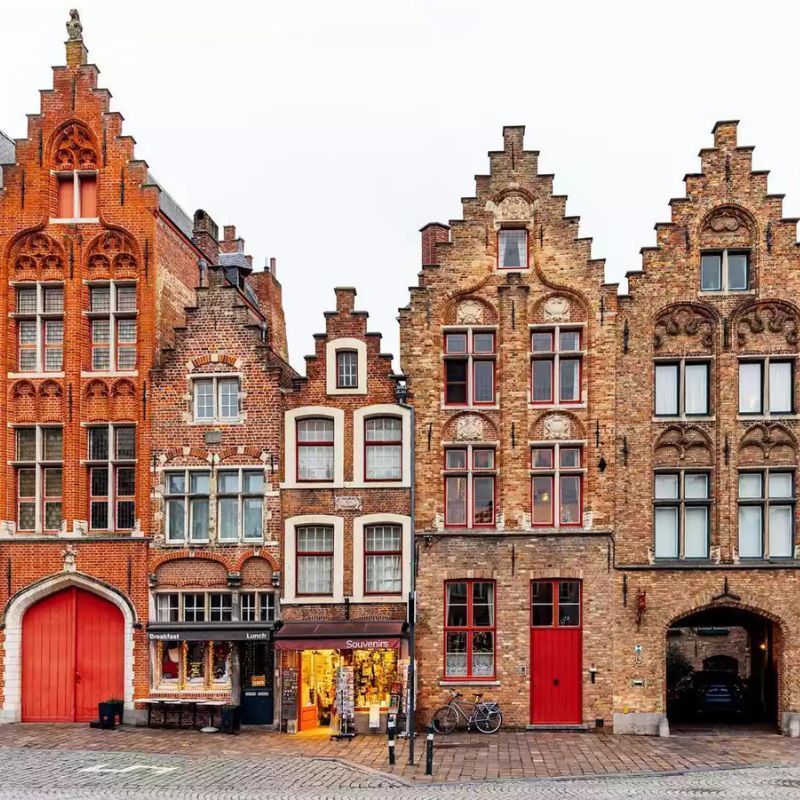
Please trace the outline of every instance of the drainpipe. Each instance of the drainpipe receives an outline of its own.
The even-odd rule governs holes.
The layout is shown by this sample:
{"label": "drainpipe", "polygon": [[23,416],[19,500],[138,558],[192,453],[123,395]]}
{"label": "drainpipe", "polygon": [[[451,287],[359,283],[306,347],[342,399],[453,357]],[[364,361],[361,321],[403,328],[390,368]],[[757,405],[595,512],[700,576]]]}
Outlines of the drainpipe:
{"label": "drainpipe", "polygon": [[408,766],[415,766],[415,682],[416,678],[415,671],[416,585],[416,566],[415,479],[416,452],[415,447],[415,411],[413,406],[407,404],[407,384],[398,380],[395,391],[397,404],[410,412],[410,448],[411,452],[410,487],[410,508],[411,530],[412,536],[410,558],[410,589],[407,604],[407,610],[409,630],[409,664],[408,681],[409,685],[408,722]]}

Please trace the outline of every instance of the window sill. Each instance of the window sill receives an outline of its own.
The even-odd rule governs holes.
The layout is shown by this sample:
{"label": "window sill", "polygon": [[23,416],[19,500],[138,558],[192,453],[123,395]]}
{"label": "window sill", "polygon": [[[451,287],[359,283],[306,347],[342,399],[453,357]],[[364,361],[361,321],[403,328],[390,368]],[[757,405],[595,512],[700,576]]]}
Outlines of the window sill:
{"label": "window sill", "polygon": [[567,411],[577,409],[583,409],[587,408],[587,404],[584,402],[566,403],[557,404],[553,403],[536,403],[529,400],[528,402],[529,410],[534,411]]}
{"label": "window sill", "polygon": [[321,596],[305,595],[281,599],[281,606],[294,605],[321,605],[344,604],[344,596],[332,597],[328,595]]}
{"label": "window sill", "polygon": [[800,419],[800,414],[792,412],[786,412],[784,413],[779,412],[768,414],[759,413],[753,414],[748,414],[738,413],[736,419],[740,422],[748,422],[746,423],[761,422],[790,421]]}
{"label": "window sill", "polygon": [[343,482],[300,482],[290,481],[279,484],[279,489],[290,489],[294,490],[311,489],[337,489],[346,488],[345,483]]}
{"label": "window sill", "polygon": [[672,416],[662,416],[652,415],[652,422],[657,423],[669,423],[684,422],[693,423],[691,422],[702,423],[715,422],[716,419],[715,415],[694,415]]}
{"label": "window sill", "polygon": [[353,481],[345,482],[344,488],[349,489],[408,489],[411,483],[407,480],[402,480],[386,481],[376,480],[374,481]]}
{"label": "window sill", "polygon": [[755,296],[756,294],[755,289],[733,290],[705,290],[701,289],[697,292],[700,297],[708,297],[713,298],[717,297],[724,298],[732,296]]}
{"label": "window sill", "polygon": [[62,371],[58,372],[11,372],[7,373],[7,378],[10,380],[23,379],[63,379],[66,374]]}
{"label": "window sill", "polygon": [[194,419],[186,423],[191,426],[235,426],[244,424],[245,420],[241,418],[235,419],[208,419],[198,420]]}
{"label": "window sill", "polygon": [[136,370],[127,371],[109,370],[100,370],[96,371],[82,371],[80,376],[82,379],[101,378],[132,377],[138,377],[138,371]]}
{"label": "window sill", "polygon": [[484,679],[478,678],[474,679],[468,678],[461,679],[449,678],[438,680],[438,685],[442,687],[460,687],[476,686],[497,687],[502,685],[500,680],[493,679]]}
{"label": "window sill", "polygon": [[500,406],[499,403],[489,404],[464,404],[462,405],[441,403],[441,409],[445,411],[463,412],[468,411],[478,412],[485,411],[500,410]]}
{"label": "window sill", "polygon": [[62,224],[69,225],[93,223],[97,225],[100,221],[98,217],[92,218],[50,218],[50,224]]}

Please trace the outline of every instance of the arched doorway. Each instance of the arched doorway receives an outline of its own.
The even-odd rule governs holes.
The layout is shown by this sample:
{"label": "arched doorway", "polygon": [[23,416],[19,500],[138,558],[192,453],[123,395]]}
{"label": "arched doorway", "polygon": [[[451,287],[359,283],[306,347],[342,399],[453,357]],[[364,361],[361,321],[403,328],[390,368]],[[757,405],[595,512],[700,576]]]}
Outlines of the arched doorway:
{"label": "arched doorway", "polygon": [[125,623],[120,609],[113,603],[96,593],[72,586],[46,596],[27,608],[22,619],[21,678],[21,718],[23,722],[82,722],[97,719],[97,703],[111,698],[124,698],[124,637]]}
{"label": "arched doorway", "polygon": [[666,656],[666,691],[667,713],[671,723],[684,724],[777,724],[779,667],[782,639],[780,625],[756,610],[737,606],[713,606],[691,612],[672,622],[667,631]]}

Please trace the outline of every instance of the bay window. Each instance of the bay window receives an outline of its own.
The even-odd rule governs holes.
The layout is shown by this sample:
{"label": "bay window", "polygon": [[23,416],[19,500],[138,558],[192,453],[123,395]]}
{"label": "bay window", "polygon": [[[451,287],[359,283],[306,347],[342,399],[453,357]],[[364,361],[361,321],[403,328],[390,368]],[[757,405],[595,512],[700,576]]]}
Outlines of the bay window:
{"label": "bay window", "polygon": [[534,327],[531,331],[531,403],[536,404],[556,405],[579,403],[581,399],[582,347],[582,331],[578,329],[556,327]]}
{"label": "bay window", "polygon": [[192,377],[194,420],[198,422],[214,423],[221,422],[232,422],[240,420],[240,377],[221,376]]}
{"label": "bay window", "polygon": [[136,429],[132,426],[109,425],[90,427],[87,432],[88,450],[87,464],[89,483],[89,530],[132,530],[135,523],[135,501]]}
{"label": "bay window", "polygon": [[445,405],[491,405],[495,403],[495,355],[496,351],[495,332],[470,328],[463,331],[447,331],[444,337]]}
{"label": "bay window", "polygon": [[15,287],[16,297],[16,309],[13,315],[17,321],[17,371],[22,372],[59,372],[63,370],[64,314],[64,302],[63,285],[59,284],[33,283],[34,284],[20,284]]}
{"label": "bay window", "polygon": [[89,316],[91,331],[91,370],[96,371],[132,371],[136,369],[137,351],[137,313],[136,284],[113,282],[99,284],[93,283],[89,288]]}
{"label": "bay window", "polygon": [[710,362],[681,359],[674,361],[656,361],[655,366],[655,416],[705,416],[710,414],[709,391]]}
{"label": "bay window", "polygon": [[61,427],[30,426],[15,428],[15,470],[17,502],[17,530],[27,532],[54,532],[61,529],[63,518],[63,435]]}
{"label": "bay window", "polygon": [[498,269],[528,269],[528,231],[524,229],[501,229],[498,233]]}
{"label": "bay window", "polygon": [[739,364],[739,413],[756,415],[773,414],[793,414],[794,393],[793,388],[793,376],[794,366],[793,361],[769,358],[741,360]]}
{"label": "bay window", "polygon": [[582,449],[579,444],[561,443],[533,445],[531,452],[531,472],[532,526],[537,527],[578,527],[582,525],[582,494],[583,482]]}
{"label": "bay window", "polygon": [[334,532],[332,526],[316,525],[318,526],[304,526],[296,528],[296,553],[297,595],[333,595]]}
{"label": "bay window", "polygon": [[656,559],[709,558],[711,493],[710,495],[710,473],[679,470],[670,472],[656,472],[654,478],[654,503],[655,555]]}
{"label": "bay window", "polygon": [[445,504],[445,527],[484,527],[491,528],[495,526],[495,448],[479,445],[458,446],[445,448],[444,482]]}
{"label": "bay window", "polygon": [[259,540],[263,537],[263,509],[264,475],[263,471],[243,468],[235,469],[220,469],[217,475],[217,520],[219,541]]}
{"label": "bay window", "polygon": [[329,418],[309,418],[297,420],[297,459],[298,481],[332,481],[334,477],[334,420]]}
{"label": "bay window", "polygon": [[756,471],[740,471],[738,481],[739,557],[744,558],[793,558],[794,551],[795,478],[793,470],[767,469]]}
{"label": "bay window", "polygon": [[397,417],[375,417],[365,420],[365,480],[388,481],[402,480],[402,420]]}
{"label": "bay window", "polygon": [[449,679],[493,679],[495,671],[495,587],[493,582],[478,580],[455,580],[445,582],[446,607],[445,612],[445,663],[444,678]]}
{"label": "bay window", "polygon": [[745,251],[736,251],[727,250],[706,252],[701,255],[701,291],[715,292],[728,291],[745,291],[749,289],[750,280],[749,271],[749,253]]}
{"label": "bay window", "polygon": [[207,542],[209,537],[209,512],[210,472],[206,470],[192,470],[170,471],[165,474],[166,539],[168,543]]}
{"label": "bay window", "polygon": [[380,524],[365,527],[364,556],[365,594],[400,594],[402,587],[402,529],[400,525]]}

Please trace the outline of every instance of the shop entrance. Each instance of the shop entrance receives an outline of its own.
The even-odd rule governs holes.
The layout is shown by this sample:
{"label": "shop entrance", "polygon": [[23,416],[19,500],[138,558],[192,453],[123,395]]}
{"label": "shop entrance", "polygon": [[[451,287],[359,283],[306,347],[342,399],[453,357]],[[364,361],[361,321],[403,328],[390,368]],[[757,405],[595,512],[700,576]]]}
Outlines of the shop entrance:
{"label": "shop entrance", "polygon": [[250,725],[272,725],[274,716],[274,693],[273,686],[274,664],[274,654],[271,642],[247,642],[241,644],[240,656],[241,682],[241,702],[242,723]]}
{"label": "shop entrance", "polygon": [[96,719],[98,702],[123,697],[124,681],[123,673],[124,623],[120,610],[111,602],[93,593],[72,587],[45,597],[26,611],[22,623],[22,722],[84,722]]}
{"label": "shop entrance", "polygon": [[694,612],[674,622],[667,632],[666,655],[666,698],[668,718],[672,724],[682,725],[713,724],[761,724],[776,725],[778,718],[778,656],[781,645],[780,627],[769,619],[751,610],[733,607],[713,607]]}
{"label": "shop entrance", "polygon": [[300,731],[331,725],[334,708],[335,685],[334,680],[336,670],[340,665],[339,653],[334,650],[305,650],[301,653],[300,686],[298,727]]}

